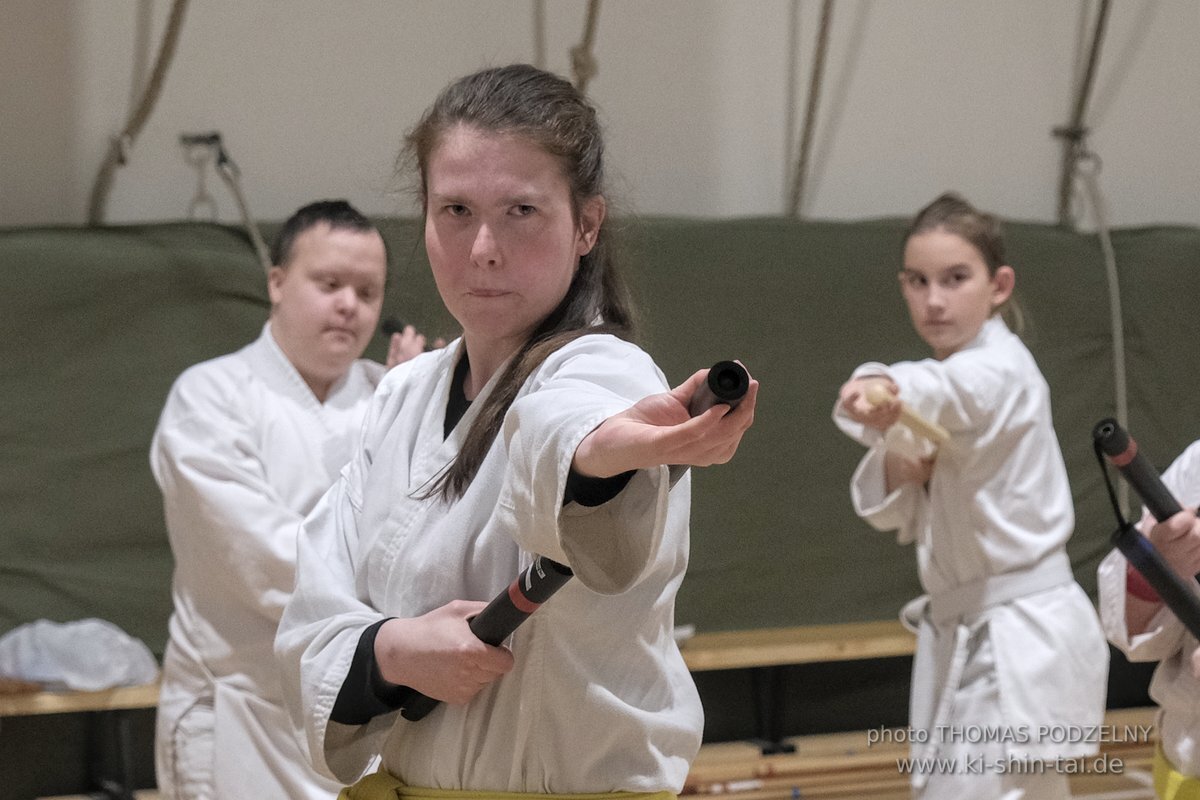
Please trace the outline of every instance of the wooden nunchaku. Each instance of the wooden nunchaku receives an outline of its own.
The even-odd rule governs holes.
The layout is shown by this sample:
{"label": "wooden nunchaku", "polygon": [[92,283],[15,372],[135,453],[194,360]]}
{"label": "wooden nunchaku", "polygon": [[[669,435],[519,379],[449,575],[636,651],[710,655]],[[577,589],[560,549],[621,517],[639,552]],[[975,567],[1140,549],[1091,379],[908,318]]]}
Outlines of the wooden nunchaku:
{"label": "wooden nunchaku", "polygon": [[[940,425],[926,419],[905,403],[900,402],[900,422],[914,432],[928,439],[939,446],[943,444],[950,438],[947,430]],[[873,406],[878,406],[896,399],[882,382],[871,382],[866,385],[864,392],[865,399]]]}

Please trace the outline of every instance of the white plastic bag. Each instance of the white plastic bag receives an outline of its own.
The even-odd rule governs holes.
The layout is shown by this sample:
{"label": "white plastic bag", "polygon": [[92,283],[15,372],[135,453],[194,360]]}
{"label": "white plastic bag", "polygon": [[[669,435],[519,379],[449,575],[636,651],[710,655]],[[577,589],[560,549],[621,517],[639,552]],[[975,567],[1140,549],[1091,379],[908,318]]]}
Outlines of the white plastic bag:
{"label": "white plastic bag", "polygon": [[150,683],[158,677],[158,665],[149,649],[143,642],[130,636],[114,624],[100,619],[91,618],[65,623],[56,623],[43,619],[17,627],[0,637],[0,676],[35,682],[49,689],[64,689],[91,691]]}

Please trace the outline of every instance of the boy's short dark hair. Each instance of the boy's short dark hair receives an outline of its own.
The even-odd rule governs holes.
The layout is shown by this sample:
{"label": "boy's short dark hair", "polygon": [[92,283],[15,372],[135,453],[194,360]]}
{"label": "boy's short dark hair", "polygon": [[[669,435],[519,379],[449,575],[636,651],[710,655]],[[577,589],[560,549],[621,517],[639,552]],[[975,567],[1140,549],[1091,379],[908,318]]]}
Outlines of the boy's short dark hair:
{"label": "boy's short dark hair", "polygon": [[377,231],[377,227],[346,200],[318,200],[295,211],[284,224],[275,238],[270,252],[271,262],[273,266],[284,266],[290,258],[295,239],[302,233],[312,227],[323,222],[335,229],[340,228],[362,232]]}

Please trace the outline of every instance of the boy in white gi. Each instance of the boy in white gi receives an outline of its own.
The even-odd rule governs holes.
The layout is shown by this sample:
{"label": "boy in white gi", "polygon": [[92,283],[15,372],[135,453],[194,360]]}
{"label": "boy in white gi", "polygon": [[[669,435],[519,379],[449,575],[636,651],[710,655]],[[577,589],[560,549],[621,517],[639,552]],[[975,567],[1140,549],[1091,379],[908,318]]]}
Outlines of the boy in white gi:
{"label": "boy in white gi", "polygon": [[[912,362],[861,365],[841,390],[833,418],[843,431],[870,448],[852,478],[851,495],[857,513],[879,530],[896,529],[899,543],[916,543],[920,580],[927,594],[905,607],[902,617],[918,634],[909,707],[916,759],[913,775],[913,797],[925,799],[985,798],[1062,800],[1070,795],[1066,773],[1055,768],[1058,759],[1095,753],[1096,743],[1053,734],[1065,725],[1099,725],[1105,708],[1108,651],[1092,603],[1075,581],[1064,547],[1073,529],[1072,498],[1051,418],[1049,390],[1029,351],[996,312],[1010,299],[1016,276],[1005,260],[997,221],[948,193],[919,212],[906,237],[900,283],[915,329],[932,349],[933,358]],[[901,401],[951,434],[935,455],[890,448],[885,434],[900,418]],[[869,383],[881,382],[890,393],[882,404],[867,400]]]}
{"label": "boy in white gi", "polygon": [[[170,638],[165,655],[155,746],[158,786],[165,799],[274,797],[331,798],[338,787],[312,770],[287,720],[272,648],[276,625],[293,586],[298,525],[348,461],[367,403],[386,368],[360,357],[377,327],[387,270],[386,246],[376,228],[345,201],[323,201],[303,207],[286,222],[274,246],[268,280],[271,314],[257,340],[238,351],[189,368],[175,382],[162,413],[151,448],[151,467],[163,494],[166,523],[175,562]],[[398,362],[423,350],[424,339],[409,329],[392,337],[388,362]]]}
{"label": "boy in white gi", "polygon": [[[285,670],[287,699],[321,770],[351,782],[379,751],[383,769],[342,793],[350,799],[627,793],[665,799],[680,790],[700,743],[703,717],[698,695],[672,635],[674,600],[687,563],[690,476],[671,486],[666,464],[718,464],[731,458],[753,417],[758,382],[728,415],[719,407],[689,419],[686,403],[706,372],[698,372],[673,391],[648,355],[629,341],[631,312],[604,227],[603,146],[595,111],[570,83],[527,65],[476,72],[446,88],[407,139],[420,171],[427,252],[440,295],[465,332],[442,351],[417,357],[388,374],[371,405],[361,442],[340,480],[307,518],[301,540],[296,592],[285,611],[275,647]],[[482,644],[467,623],[537,555],[567,564],[576,576],[515,631],[510,648]],[[400,685],[444,701],[421,721],[407,721],[394,711]]]}
{"label": "boy in white gi", "polygon": [[[1098,569],[1101,616],[1108,639],[1132,661],[1159,661],[1148,690],[1160,709],[1157,717],[1159,741],[1154,768],[1155,790],[1161,800],[1186,800],[1200,797],[1200,682],[1197,678],[1198,642],[1163,603],[1155,591],[1116,549],[1102,561]],[[1162,475],[1163,484],[1186,509],[1160,524],[1147,512],[1139,526],[1180,577],[1195,588],[1194,576],[1200,571],[1200,524],[1193,509],[1200,503],[1200,441],[1189,446]]]}

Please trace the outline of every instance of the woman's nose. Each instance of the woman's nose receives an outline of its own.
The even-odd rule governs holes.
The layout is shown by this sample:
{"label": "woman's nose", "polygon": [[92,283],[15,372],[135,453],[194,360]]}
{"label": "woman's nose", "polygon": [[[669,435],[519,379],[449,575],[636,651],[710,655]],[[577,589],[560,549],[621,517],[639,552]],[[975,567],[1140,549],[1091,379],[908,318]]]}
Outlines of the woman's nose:
{"label": "woman's nose", "polygon": [[477,230],[473,243],[471,253],[472,261],[478,266],[494,267],[500,265],[500,251],[498,242],[490,226],[482,223]]}

